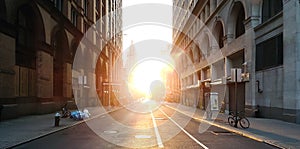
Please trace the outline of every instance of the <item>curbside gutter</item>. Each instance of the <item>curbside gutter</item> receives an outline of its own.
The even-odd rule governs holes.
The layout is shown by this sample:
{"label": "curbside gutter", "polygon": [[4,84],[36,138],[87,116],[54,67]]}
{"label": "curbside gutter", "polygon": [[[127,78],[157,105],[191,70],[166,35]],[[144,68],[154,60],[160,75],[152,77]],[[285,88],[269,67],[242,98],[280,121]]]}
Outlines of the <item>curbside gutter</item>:
{"label": "curbside gutter", "polygon": [[30,142],[47,136],[63,130],[70,128],[85,122],[88,121],[92,120],[101,116],[109,113],[114,112],[123,108],[125,107],[120,107],[115,109],[114,109],[101,114],[96,115],[90,118],[82,120],[70,125],[64,126],[55,130],[50,131],[46,133],[40,135],[23,141],[21,142],[19,142],[13,145],[6,147],[4,147],[8,149],[13,148]]}
{"label": "curbside gutter", "polygon": [[251,139],[260,142],[265,143],[272,146],[282,149],[286,149],[287,148],[283,146],[285,145],[279,145],[275,143],[276,141],[269,138],[249,132],[235,128],[231,127],[232,126],[228,127],[217,123],[215,123],[212,121],[210,121],[203,119],[192,116],[191,116],[188,114],[175,108],[168,105],[164,105],[174,110],[179,112],[180,113],[193,119],[198,121],[207,123],[214,126],[221,128],[226,130],[237,134]]}

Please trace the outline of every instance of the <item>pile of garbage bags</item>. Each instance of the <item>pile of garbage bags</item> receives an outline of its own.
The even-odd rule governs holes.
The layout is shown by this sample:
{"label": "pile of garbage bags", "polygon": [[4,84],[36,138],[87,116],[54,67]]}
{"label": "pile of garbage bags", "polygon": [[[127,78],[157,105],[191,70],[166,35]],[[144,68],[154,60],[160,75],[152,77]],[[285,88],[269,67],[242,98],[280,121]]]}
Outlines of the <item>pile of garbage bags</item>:
{"label": "pile of garbage bags", "polygon": [[78,110],[71,112],[70,117],[71,118],[75,120],[82,120],[90,117],[90,115],[91,115],[87,109],[85,109],[82,111]]}

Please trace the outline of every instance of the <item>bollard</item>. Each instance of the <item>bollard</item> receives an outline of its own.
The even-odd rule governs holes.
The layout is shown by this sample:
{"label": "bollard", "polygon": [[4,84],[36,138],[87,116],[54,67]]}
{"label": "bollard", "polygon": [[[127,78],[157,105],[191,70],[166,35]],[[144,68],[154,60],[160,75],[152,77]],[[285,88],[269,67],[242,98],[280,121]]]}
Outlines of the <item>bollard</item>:
{"label": "bollard", "polygon": [[58,114],[57,112],[55,115],[55,125],[56,127],[59,126],[60,116],[59,112]]}

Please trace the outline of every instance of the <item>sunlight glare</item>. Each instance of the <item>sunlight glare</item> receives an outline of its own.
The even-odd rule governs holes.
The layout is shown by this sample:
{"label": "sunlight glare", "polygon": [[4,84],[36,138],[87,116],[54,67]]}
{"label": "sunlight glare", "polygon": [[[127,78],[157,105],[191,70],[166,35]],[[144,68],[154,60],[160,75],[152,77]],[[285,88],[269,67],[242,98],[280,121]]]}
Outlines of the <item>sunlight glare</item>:
{"label": "sunlight glare", "polygon": [[153,81],[158,80],[159,80],[165,83],[165,72],[170,71],[171,71],[171,67],[166,64],[160,61],[156,60],[149,60],[138,64],[136,67],[134,67],[130,74],[129,78],[129,82],[130,86],[129,86],[133,91],[141,93],[145,97],[149,98],[150,94],[150,86]]}

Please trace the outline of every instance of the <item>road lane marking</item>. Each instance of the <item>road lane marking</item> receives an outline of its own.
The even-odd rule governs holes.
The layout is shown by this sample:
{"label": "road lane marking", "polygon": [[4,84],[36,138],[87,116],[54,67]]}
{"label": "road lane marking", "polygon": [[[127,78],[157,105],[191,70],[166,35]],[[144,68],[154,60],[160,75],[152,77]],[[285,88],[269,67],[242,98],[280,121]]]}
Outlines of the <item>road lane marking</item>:
{"label": "road lane marking", "polygon": [[190,134],[176,122],[163,111],[160,109],[159,110],[169,119],[178,127],[187,135],[198,144],[205,149],[208,149],[208,147],[203,144]]}
{"label": "road lane marking", "polygon": [[115,134],[119,132],[115,130],[106,130],[108,131],[103,131],[103,133],[108,134]]}
{"label": "road lane marking", "polygon": [[150,139],[152,137],[149,135],[135,135],[135,138],[140,139]]}
{"label": "road lane marking", "polygon": [[159,133],[155,119],[153,115],[153,113],[151,110],[151,115],[154,127],[155,135],[156,135],[157,143],[159,148],[164,148],[164,146],[162,142],[161,137]]}

